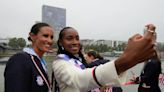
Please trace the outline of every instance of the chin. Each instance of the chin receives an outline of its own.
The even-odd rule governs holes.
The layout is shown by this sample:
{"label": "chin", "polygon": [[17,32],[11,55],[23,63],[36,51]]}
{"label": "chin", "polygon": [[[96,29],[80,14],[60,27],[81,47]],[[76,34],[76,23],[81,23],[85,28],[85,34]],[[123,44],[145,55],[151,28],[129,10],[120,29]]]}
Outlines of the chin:
{"label": "chin", "polygon": [[75,55],[79,53],[77,52],[71,52]]}
{"label": "chin", "polygon": [[48,49],[42,49],[42,52],[48,52],[50,50]]}
{"label": "chin", "polygon": [[51,49],[47,49],[46,51],[45,49],[45,52],[49,52],[50,50]]}

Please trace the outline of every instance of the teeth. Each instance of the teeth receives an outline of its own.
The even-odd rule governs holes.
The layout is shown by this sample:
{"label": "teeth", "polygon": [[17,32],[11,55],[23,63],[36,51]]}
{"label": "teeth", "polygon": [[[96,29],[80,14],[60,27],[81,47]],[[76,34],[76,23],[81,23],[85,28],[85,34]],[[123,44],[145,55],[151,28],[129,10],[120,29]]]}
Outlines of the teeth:
{"label": "teeth", "polygon": [[72,47],[72,49],[78,49],[78,47]]}
{"label": "teeth", "polygon": [[50,47],[50,45],[49,44],[45,44],[46,47]]}

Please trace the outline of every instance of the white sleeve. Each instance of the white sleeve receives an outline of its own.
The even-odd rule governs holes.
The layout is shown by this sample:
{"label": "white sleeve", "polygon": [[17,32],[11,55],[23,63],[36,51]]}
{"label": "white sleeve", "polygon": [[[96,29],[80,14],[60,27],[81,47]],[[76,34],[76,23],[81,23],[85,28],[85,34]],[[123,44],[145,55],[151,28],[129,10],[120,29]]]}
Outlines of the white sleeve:
{"label": "white sleeve", "polygon": [[95,71],[95,74],[99,83],[102,85],[109,86],[122,86],[120,85],[126,82],[127,75],[126,77],[127,73],[125,72],[124,72],[119,75],[117,73],[114,61],[111,61],[103,65],[98,66]]}
{"label": "white sleeve", "polygon": [[105,86],[116,86],[120,85],[120,79],[117,74],[116,71],[114,62],[109,62],[103,65],[98,66],[96,69],[94,68],[88,68],[84,70],[82,70],[76,67],[72,64],[67,61],[62,60],[58,60],[53,62],[53,68],[54,74],[56,79],[61,81],[65,83],[67,85],[72,86],[70,87],[76,88],[82,91],[83,92],[87,90],[93,89],[94,88],[98,88],[99,86],[95,80],[96,79],[93,76],[93,70],[95,70],[95,77],[97,78],[97,80],[101,85]]}

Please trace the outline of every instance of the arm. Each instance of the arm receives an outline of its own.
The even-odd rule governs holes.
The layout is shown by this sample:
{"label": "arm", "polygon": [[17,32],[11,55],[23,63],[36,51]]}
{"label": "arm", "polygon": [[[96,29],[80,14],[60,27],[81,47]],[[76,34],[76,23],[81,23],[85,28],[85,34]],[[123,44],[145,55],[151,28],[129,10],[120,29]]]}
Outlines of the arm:
{"label": "arm", "polygon": [[129,39],[127,46],[125,49],[124,53],[115,61],[115,64],[117,72],[119,75],[122,71],[123,72],[139,63],[140,63],[154,56],[155,56],[154,41],[153,43],[154,33],[152,32],[155,32],[155,26],[151,24],[148,25],[146,25],[148,28],[148,32],[147,30],[145,34],[143,35],[145,36],[142,36],[138,34],[135,35]]}
{"label": "arm", "polygon": [[93,88],[97,88],[100,87],[95,80],[93,76],[93,70],[95,69],[95,76],[98,82],[103,86],[120,86],[120,78],[117,74],[115,67],[114,61],[109,62],[103,65],[98,66],[96,69],[94,68],[90,68],[83,70],[80,69],[71,64],[70,63],[63,60],[58,60],[53,62],[53,66],[54,74],[56,79],[61,81],[65,83],[68,86],[70,86],[74,88],[80,89],[81,92],[84,92]]}
{"label": "arm", "polygon": [[30,88],[28,84],[30,84],[30,80],[28,79],[29,77],[29,71],[26,71],[27,69],[26,65],[25,67],[25,62],[27,58],[28,57],[26,57],[22,54],[17,54],[13,56],[12,56],[9,60],[6,66],[4,75],[5,79],[5,92],[29,92]]}
{"label": "arm", "polygon": [[[81,89],[82,92],[87,91],[87,90],[92,88],[99,87],[98,83],[96,81],[95,83],[95,78],[93,76],[93,69],[94,71],[94,75],[95,75],[98,82],[103,86],[115,86],[120,84],[120,79],[122,75],[123,72],[137,64],[153,56],[154,56],[154,52],[152,40],[151,39],[153,35],[152,33],[148,31],[143,37],[140,34],[136,35],[129,39],[127,48],[125,50],[121,57],[120,57],[114,62],[109,62],[103,65],[98,66],[96,69],[92,68],[84,70],[79,69],[74,66],[73,66],[67,62],[62,60],[56,61],[53,64],[54,76],[55,74],[56,79],[61,81],[70,86],[74,88],[78,88]],[[121,76],[118,76],[119,75]]]}

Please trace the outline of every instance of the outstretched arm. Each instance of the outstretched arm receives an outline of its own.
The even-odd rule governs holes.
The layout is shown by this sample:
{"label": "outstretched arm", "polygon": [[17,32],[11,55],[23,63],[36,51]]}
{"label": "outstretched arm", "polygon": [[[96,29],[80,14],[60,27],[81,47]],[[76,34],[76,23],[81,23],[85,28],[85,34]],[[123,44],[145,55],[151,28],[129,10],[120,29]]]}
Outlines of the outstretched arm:
{"label": "outstretched arm", "polygon": [[124,52],[115,62],[116,69],[118,74],[119,74],[136,65],[137,64],[142,62],[154,56],[155,54],[154,44],[153,40],[155,31],[155,26],[153,24],[149,24],[145,26],[149,29],[148,30],[144,35],[145,36],[142,36],[138,34],[134,35],[133,37],[129,38],[127,46]]}

